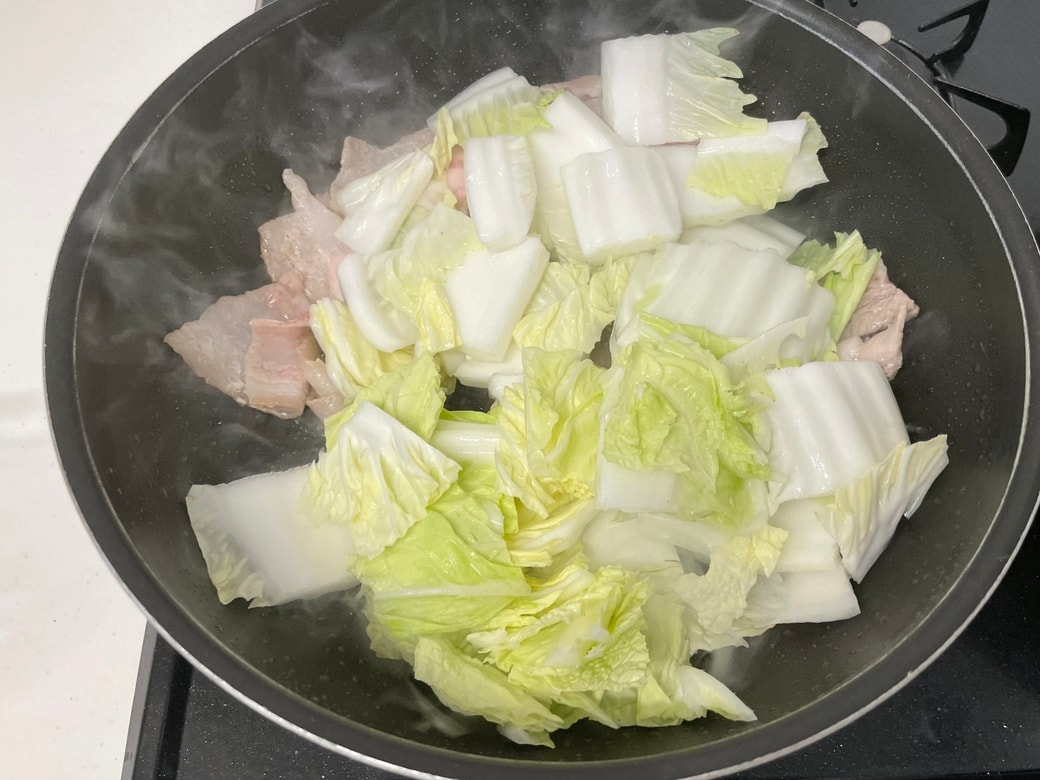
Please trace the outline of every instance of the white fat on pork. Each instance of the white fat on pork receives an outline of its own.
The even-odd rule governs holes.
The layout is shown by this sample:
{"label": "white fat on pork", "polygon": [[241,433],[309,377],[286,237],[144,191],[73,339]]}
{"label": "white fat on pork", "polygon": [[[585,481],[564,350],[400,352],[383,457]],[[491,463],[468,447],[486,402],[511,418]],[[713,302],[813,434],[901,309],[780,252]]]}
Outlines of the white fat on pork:
{"label": "white fat on pork", "polygon": [[292,196],[294,211],[263,224],[259,227],[261,255],[272,281],[278,281],[288,274],[295,272],[302,276],[304,292],[311,301],[329,297],[341,298],[335,271],[347,250],[334,234],[342,219],[311,193],[305,181],[288,168],[283,174],[283,180]]}
{"label": "white fat on pork", "polygon": [[[296,398],[302,390],[304,401],[307,396],[307,384],[302,372],[303,356],[314,351],[306,342],[310,336],[301,325],[309,316],[310,303],[303,291],[301,275],[291,272],[279,281],[239,295],[221,297],[205,310],[200,317],[167,335],[164,341],[181,356],[195,373],[242,405],[254,406],[250,393],[257,393],[261,409],[286,418],[297,405]],[[272,358],[276,354],[282,356],[288,365],[276,365]],[[290,373],[301,383],[287,383]]]}
{"label": "white fat on pork", "polygon": [[295,418],[302,414],[309,398],[311,389],[304,362],[317,358],[320,351],[310,329],[309,317],[300,317],[291,321],[257,319],[250,322],[252,337],[244,358],[245,390],[249,406],[285,419]]}
{"label": "white fat on pork", "polygon": [[843,360],[862,360],[876,362],[882,367],[888,379],[892,379],[902,366],[902,343],[905,324],[919,314],[919,307],[907,294],[890,281],[885,264],[879,263],[857,307],[837,344],[838,356]]}

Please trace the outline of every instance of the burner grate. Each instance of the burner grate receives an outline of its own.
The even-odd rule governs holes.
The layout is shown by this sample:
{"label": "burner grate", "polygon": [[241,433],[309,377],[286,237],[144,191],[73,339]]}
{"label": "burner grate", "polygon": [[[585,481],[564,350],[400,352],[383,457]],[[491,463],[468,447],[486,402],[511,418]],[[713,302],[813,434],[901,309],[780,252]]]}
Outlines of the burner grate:
{"label": "burner grate", "polygon": [[[932,20],[919,24],[916,29],[921,33],[946,27],[964,19],[963,26],[947,46],[929,54],[923,53],[920,48],[904,38],[889,33],[879,39],[872,33],[879,29],[889,32],[882,20],[869,19],[858,20],[859,28],[882,45],[892,44],[901,48],[922,64],[933,87],[946,102],[956,110],[955,96],[993,114],[1003,122],[1004,132],[1000,139],[985,147],[1004,176],[1010,176],[1017,164],[1026,142],[1030,120],[1030,110],[993,95],[956,82],[953,74],[975,42],[989,10],[990,0],[974,0]],[[829,11],[827,0],[812,0],[816,5]],[[849,7],[859,8],[859,0],[847,0]]]}
{"label": "burner grate", "polygon": [[947,64],[958,63],[963,60],[964,54],[971,48],[977,37],[988,9],[990,0],[976,0],[931,22],[919,25],[918,31],[923,32],[935,29],[962,18],[967,19],[966,24],[949,47],[931,55],[925,61],[930,67],[934,67],[937,75],[943,75],[939,68],[944,68]]}

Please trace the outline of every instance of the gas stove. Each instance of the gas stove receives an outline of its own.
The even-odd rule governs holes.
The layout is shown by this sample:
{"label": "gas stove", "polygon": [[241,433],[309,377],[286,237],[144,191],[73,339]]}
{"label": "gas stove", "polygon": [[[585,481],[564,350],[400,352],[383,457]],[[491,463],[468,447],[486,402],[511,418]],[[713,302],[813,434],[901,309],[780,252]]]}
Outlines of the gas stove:
{"label": "gas stove", "polygon": [[[739,775],[748,778],[929,778],[984,775],[1031,775],[1040,774],[1040,569],[1034,563],[1040,556],[1040,527],[1033,528],[1003,583],[966,631],[923,673],[887,701],[842,730],[798,752]],[[1029,132],[1029,112],[1040,112],[1040,46],[1040,8],[1031,0],[830,0],[811,0],[849,22],[902,59],[947,99],[985,144],[1007,177],[1035,231],[1040,227],[1040,131]],[[149,630],[145,642],[124,772],[127,778],[336,778],[373,780],[393,776],[335,754],[263,718],[219,688]]]}

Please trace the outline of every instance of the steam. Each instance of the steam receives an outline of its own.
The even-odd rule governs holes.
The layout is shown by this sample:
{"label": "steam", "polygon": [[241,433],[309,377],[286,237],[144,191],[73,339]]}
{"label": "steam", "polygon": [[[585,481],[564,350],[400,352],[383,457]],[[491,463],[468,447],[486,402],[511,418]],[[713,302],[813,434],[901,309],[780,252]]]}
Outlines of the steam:
{"label": "steam", "polygon": [[[601,41],[635,32],[664,32],[725,23],[742,27],[741,48],[750,44],[765,16],[758,8],[719,14],[691,24],[690,2],[659,0],[648,9],[637,3],[549,3],[538,18],[523,4],[491,3],[430,4],[393,0],[337,37],[307,24],[263,38],[207,79],[133,155],[133,164],[114,199],[89,205],[82,220],[99,226],[90,261],[105,291],[104,297],[84,297],[81,321],[96,322],[101,307],[115,306],[124,325],[81,329],[82,343],[96,360],[118,360],[126,345],[139,345],[133,359],[150,368],[162,364],[168,351],[160,337],[199,314],[220,295],[236,294],[266,282],[255,228],[292,208],[281,183],[281,170],[291,166],[320,193],[335,175],[343,138],[350,133],[382,146],[420,127],[438,105],[479,76],[502,65],[511,65],[538,84],[598,72]],[[288,37],[292,52],[283,51]]]}
{"label": "steam", "polygon": [[289,166],[304,176],[316,193],[326,188],[336,173],[342,138],[351,133],[382,147],[421,126],[438,105],[476,78],[502,65],[511,65],[538,84],[598,72],[601,41],[635,32],[666,32],[718,24],[740,24],[745,39],[754,35],[763,13],[728,4],[729,14],[715,12],[692,24],[689,2],[659,0],[648,9],[636,3],[548,3],[539,17],[524,4],[466,2],[435,5],[394,0],[338,35],[306,22],[263,38],[208,78],[133,152],[131,166],[111,201],[91,203],[80,215],[85,225],[98,225],[80,308],[79,348],[89,361],[107,365],[127,364],[162,373],[176,395],[213,394],[178,362],[161,338],[198,315],[220,295],[236,294],[265,283],[256,230],[262,223],[292,209],[281,182],[281,171]]}
{"label": "steam", "polygon": [[427,692],[423,691],[409,679],[407,686],[407,695],[397,691],[387,691],[384,697],[385,703],[396,707],[411,715],[414,729],[423,734],[436,733],[452,738],[458,738],[470,732],[472,721],[444,708]]}
{"label": "steam", "polygon": [[[356,13],[347,2],[322,7],[298,24],[274,32],[238,54],[195,89],[139,148],[122,151],[130,159],[128,171],[110,170],[114,189],[81,209],[76,222],[93,237],[77,314],[77,359],[90,400],[82,404],[91,443],[115,441],[130,454],[98,464],[120,495],[112,501],[123,517],[128,495],[169,494],[161,510],[173,512],[192,482],[217,482],[298,465],[313,458],[321,441],[320,424],[310,415],[289,423],[238,406],[198,379],[161,340],[169,332],[197,316],[219,296],[253,289],[266,281],[255,229],[291,208],[280,172],[289,166],[305,177],[314,192],[323,192],[335,175],[343,137],[353,134],[383,147],[421,126],[436,107],[481,75],[510,64],[533,83],[550,83],[599,71],[599,43],[625,35],[689,30],[721,24],[737,26],[743,33],[726,54],[741,63],[769,19],[763,11],[736,3],[659,0],[655,2],[550,2],[542,4],[392,0],[355,23],[338,20]],[[388,693],[388,702],[418,715],[416,729],[451,734],[464,733],[465,723],[445,714],[414,687],[408,694]],[[344,622],[322,621],[329,639],[364,630],[355,594],[333,604],[300,602],[281,608],[291,613],[341,609]],[[741,658],[757,653],[753,647],[720,674],[738,687],[744,674]],[[192,533],[182,506],[179,513],[159,518],[187,536]],[[144,556],[168,553],[141,547]],[[184,535],[179,550],[194,548]],[[200,556],[191,571],[203,571]],[[844,226],[823,225],[823,233]]]}
{"label": "steam", "polygon": [[754,680],[758,657],[767,652],[777,643],[776,628],[758,636],[746,638],[747,644],[743,647],[733,646],[719,649],[705,655],[702,668],[733,691],[738,694],[747,689]]}

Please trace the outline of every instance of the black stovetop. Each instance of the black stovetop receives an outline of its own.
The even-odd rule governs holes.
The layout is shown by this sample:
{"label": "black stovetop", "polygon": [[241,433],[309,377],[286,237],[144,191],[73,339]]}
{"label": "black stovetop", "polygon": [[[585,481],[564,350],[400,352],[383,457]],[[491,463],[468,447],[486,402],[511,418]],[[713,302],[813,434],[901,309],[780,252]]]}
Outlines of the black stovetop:
{"label": "black stovetop", "polygon": [[[1034,527],[998,591],[960,638],[922,674],[887,701],[837,733],[798,752],[740,775],[749,778],[926,778],[995,775],[1040,776],[1040,566],[1040,527]],[[146,639],[126,758],[124,777],[190,780],[217,778],[334,778],[374,780],[393,776],[345,758],[277,726],[230,696],[197,671],[149,629]],[[816,3],[854,23],[870,19],[885,21],[898,41],[888,45],[924,75],[933,69],[957,85],[950,90],[955,107],[986,144],[994,144],[1004,133],[1004,122],[956,94],[972,90],[1040,112],[1040,3],[1030,0],[820,0]],[[1028,134],[1009,180],[1035,230],[1040,224],[1040,130]],[[964,37],[967,15],[919,32],[918,27],[964,9],[975,12],[980,23],[969,49],[925,63]]]}

